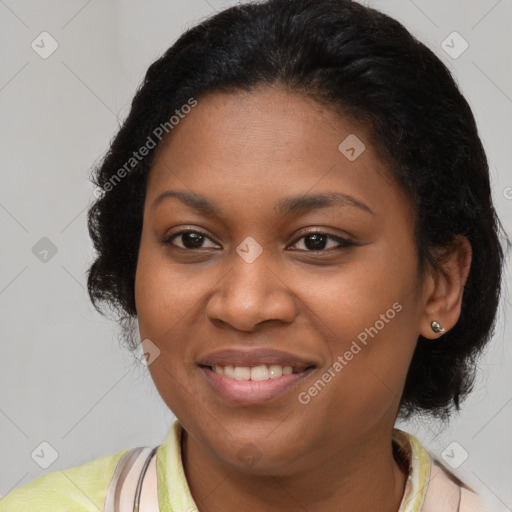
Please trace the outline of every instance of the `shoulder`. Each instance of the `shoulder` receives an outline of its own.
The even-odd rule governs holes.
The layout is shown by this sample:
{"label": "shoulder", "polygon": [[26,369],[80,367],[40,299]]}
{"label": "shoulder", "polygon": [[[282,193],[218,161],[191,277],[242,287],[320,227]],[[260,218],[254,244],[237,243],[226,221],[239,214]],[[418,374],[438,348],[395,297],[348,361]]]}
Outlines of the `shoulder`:
{"label": "shoulder", "polygon": [[432,464],[428,487],[423,512],[435,511],[440,512],[455,510],[458,512],[492,512],[498,512],[505,509],[498,509],[494,503],[491,506],[489,498],[482,489],[476,489],[460,479],[437,459],[432,456]]}
{"label": "shoulder", "polygon": [[0,500],[0,512],[96,512],[103,509],[104,503],[109,485],[120,458],[129,450],[125,449],[105,457],[99,458],[82,465],[44,475],[23,486],[16,489]]}
{"label": "shoulder", "polygon": [[[446,511],[475,512],[484,512],[479,503],[477,494],[443,465],[436,458],[432,457],[432,463],[425,500],[424,507],[425,512],[438,510],[442,512]],[[464,504],[461,502],[464,495]]]}
{"label": "shoulder", "polygon": [[506,512],[481,485],[469,484],[466,480],[467,474],[461,478],[455,473],[449,469],[433,454],[426,450],[414,436],[404,431],[394,429],[393,434],[397,457],[408,476],[400,512],[413,509],[427,512]]}

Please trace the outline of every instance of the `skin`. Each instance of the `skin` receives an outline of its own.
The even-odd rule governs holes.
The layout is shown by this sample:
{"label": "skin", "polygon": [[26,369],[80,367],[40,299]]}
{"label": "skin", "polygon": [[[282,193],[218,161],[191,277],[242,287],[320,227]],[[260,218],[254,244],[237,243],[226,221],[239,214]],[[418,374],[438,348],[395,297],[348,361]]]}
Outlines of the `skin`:
{"label": "skin", "polygon": [[[448,331],[457,321],[471,258],[470,244],[461,236],[447,252],[442,268],[419,278],[413,232],[413,209],[409,200],[389,177],[389,171],[361,126],[304,97],[273,86],[248,92],[210,93],[176,126],[157,153],[149,176],[135,287],[136,302],[141,339],[151,339],[162,352],[149,368],[159,393],[183,426],[182,459],[191,491],[200,511],[295,511],[298,507],[311,512],[339,510],[397,512],[403,495],[406,477],[393,458],[391,438],[401,395],[417,337],[440,338],[430,329],[431,320],[437,320]],[[231,402],[213,390],[196,362],[210,351],[236,347],[272,347],[309,357],[318,366],[291,391],[263,404],[242,405]],[[308,404],[299,403],[298,394],[307,390],[344,354],[362,331],[371,326],[397,302],[403,307]],[[284,197],[333,191],[349,194],[366,205],[372,213],[350,205],[337,205],[281,216],[273,208]],[[221,210],[221,215],[207,215],[172,197],[153,205],[157,197],[166,190],[181,190],[203,195]],[[315,252],[306,233],[314,229],[350,240],[355,246],[341,247],[330,239]],[[367,147],[355,161],[349,161],[337,147],[350,134],[355,134]],[[254,238],[264,251],[250,265],[236,253],[236,248],[248,236]],[[189,229],[207,234],[197,250],[185,234],[164,245],[164,237]],[[249,448],[257,454],[257,462],[247,465],[239,455]]]}

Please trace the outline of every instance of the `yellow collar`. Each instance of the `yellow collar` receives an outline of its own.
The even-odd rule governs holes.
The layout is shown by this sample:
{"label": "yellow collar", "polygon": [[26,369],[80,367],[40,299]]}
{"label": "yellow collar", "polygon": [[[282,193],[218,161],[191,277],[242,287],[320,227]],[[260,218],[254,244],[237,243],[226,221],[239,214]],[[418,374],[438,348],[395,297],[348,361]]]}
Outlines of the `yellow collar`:
{"label": "yellow collar", "polygon": [[416,438],[412,435],[404,431],[397,429],[393,429],[392,438],[394,444],[398,455],[403,462],[404,466],[408,469],[408,476],[406,483],[403,497],[398,512],[417,512],[421,511],[426,495],[430,475],[432,462],[428,451],[424,449]]}
{"label": "yellow collar", "polygon": [[[164,443],[158,448],[157,458],[158,499],[160,512],[172,512],[176,510],[191,511],[198,511],[197,507],[193,499],[186,479],[182,462],[180,441],[182,428],[178,420],[175,420]],[[392,439],[398,454],[405,466],[409,468],[404,495],[398,512],[419,512],[424,502],[431,466],[431,459],[429,454],[414,436],[398,429],[393,429]]]}

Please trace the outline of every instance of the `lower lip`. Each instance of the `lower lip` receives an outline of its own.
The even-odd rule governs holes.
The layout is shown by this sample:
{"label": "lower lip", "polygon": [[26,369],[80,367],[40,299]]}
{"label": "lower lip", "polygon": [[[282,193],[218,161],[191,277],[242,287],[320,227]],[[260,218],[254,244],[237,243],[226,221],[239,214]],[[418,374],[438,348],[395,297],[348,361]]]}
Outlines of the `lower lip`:
{"label": "lower lip", "polygon": [[244,380],[237,380],[219,374],[215,372],[208,367],[199,367],[213,388],[222,395],[232,401],[242,404],[254,404],[268,402],[296,387],[298,382],[311,373],[312,368],[300,373],[286,375],[262,381]]}

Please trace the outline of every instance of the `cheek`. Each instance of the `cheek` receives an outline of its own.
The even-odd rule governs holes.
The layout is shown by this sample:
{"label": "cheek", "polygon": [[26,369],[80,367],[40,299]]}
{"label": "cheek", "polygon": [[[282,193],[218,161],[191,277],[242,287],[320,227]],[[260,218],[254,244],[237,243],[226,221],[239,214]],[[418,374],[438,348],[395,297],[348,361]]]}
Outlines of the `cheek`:
{"label": "cheek", "polygon": [[187,283],[175,266],[162,256],[163,252],[146,243],[143,237],[139,253],[135,283],[135,297],[139,330],[141,340],[148,339],[158,347],[159,355],[147,366],[152,379],[162,399],[175,415],[186,416],[186,411],[192,410],[197,403],[187,390],[186,384],[190,369],[186,362],[191,359],[187,352],[187,344],[183,343],[184,325],[194,302],[198,302]]}
{"label": "cheek", "polygon": [[399,315],[393,307],[394,302],[399,302],[402,308],[410,308],[420,297],[417,292],[419,285],[416,273],[416,263],[414,249],[411,244],[405,242],[393,248],[385,239],[367,246],[358,248],[336,267],[318,267],[299,272],[295,269],[286,270],[282,273],[283,279],[298,297],[299,301],[306,305],[305,312],[310,311],[327,327],[332,327],[332,333],[345,340],[356,336],[366,328],[372,326],[379,320],[379,327],[382,322],[380,316],[389,310],[390,322],[385,322],[386,327],[391,323],[396,327],[402,325],[404,314]]}
{"label": "cheek", "polygon": [[336,436],[341,424],[348,438],[356,438],[360,433],[379,425],[384,421],[394,421],[404,383],[414,348],[414,334],[408,326],[405,306],[400,310],[401,304],[396,302],[387,307],[375,310],[373,302],[369,308],[379,314],[370,314],[363,309],[341,312],[327,324],[328,319],[322,317],[323,327],[322,338],[331,337],[336,333],[336,339],[328,344],[332,361],[317,375],[316,380],[298,390],[299,401],[311,422],[319,422],[327,437],[331,435]]}
{"label": "cheek", "polygon": [[310,322],[314,323],[320,338],[326,340],[330,354],[331,368],[325,368],[319,379],[328,384],[316,381],[313,387],[301,388],[317,407],[340,418],[350,417],[352,421],[360,427],[371,424],[398,405],[403,386],[417,338],[418,307],[421,296],[418,291],[414,251],[403,246],[400,259],[396,255],[400,248],[384,250],[376,247],[366,249],[364,255],[329,275],[314,279],[303,275],[301,287],[301,300],[308,306]]}
{"label": "cheek", "polygon": [[158,248],[153,247],[145,241],[143,236],[139,253],[137,267],[135,283],[135,299],[139,326],[141,337],[146,338],[162,339],[171,334],[173,327],[177,325],[198,302],[198,298],[190,284],[190,280],[178,271],[178,266],[171,263],[169,259],[165,257],[165,252]]}

